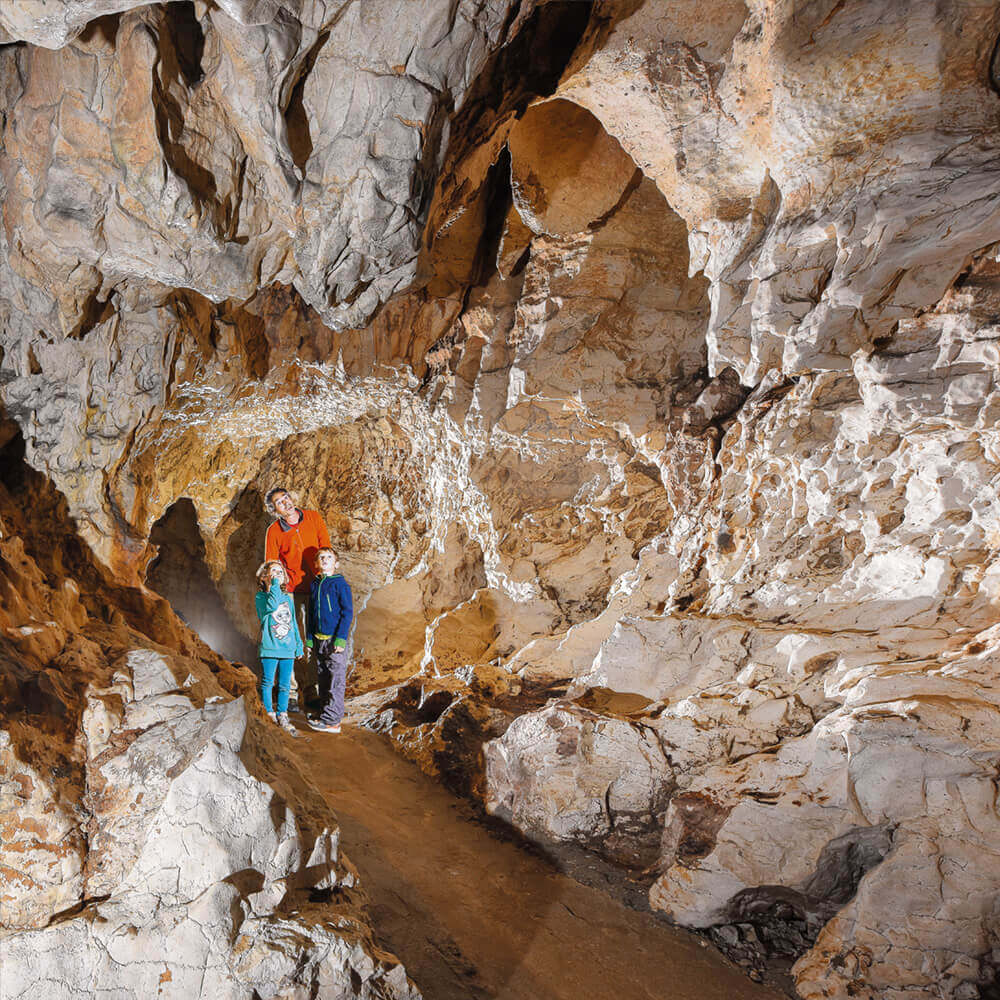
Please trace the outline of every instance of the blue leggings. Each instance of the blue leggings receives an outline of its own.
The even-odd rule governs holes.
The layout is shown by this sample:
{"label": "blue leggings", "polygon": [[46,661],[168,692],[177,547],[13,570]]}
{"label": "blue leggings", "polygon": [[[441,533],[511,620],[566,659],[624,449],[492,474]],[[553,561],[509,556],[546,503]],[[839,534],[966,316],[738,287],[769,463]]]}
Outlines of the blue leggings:
{"label": "blue leggings", "polygon": [[278,686],[276,712],[281,713],[287,712],[289,699],[290,683],[294,663],[294,659],[278,659],[261,657],[261,663],[263,675],[261,685],[261,698],[266,711],[272,711],[272,690],[277,672]]}

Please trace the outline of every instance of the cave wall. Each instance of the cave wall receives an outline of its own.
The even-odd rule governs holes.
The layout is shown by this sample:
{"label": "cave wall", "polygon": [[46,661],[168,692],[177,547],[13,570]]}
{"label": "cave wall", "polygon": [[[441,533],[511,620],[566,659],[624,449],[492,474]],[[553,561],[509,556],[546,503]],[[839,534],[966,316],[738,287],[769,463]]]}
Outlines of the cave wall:
{"label": "cave wall", "polygon": [[0,709],[0,935],[4,997],[117,995],[252,997],[320,990],[346,996],[416,1000],[420,995],[397,960],[377,947],[357,873],[341,851],[337,820],[261,713],[252,672],[221,659],[178,619],[161,596],[117,581],[79,537],[64,498],[17,454],[18,434],[0,452]]}
{"label": "cave wall", "polygon": [[67,4],[58,19],[31,18],[31,5],[13,0],[0,12],[4,214],[0,242],[3,407],[23,430],[27,459],[59,488],[94,555],[123,583],[138,586],[152,555],[151,527],[181,497],[191,498],[211,575],[237,627],[253,638],[252,573],[260,558],[266,489],[282,481],[323,512],[361,610],[353,639],[355,691],[370,691],[371,718],[417,759],[540,841],[582,845],[650,878],[653,908],[742,949],[792,958],[801,997],[976,997],[993,982],[995,963],[998,529],[997,334],[1000,103],[993,64],[1000,12],[972,0],[677,3],[284,3]]}

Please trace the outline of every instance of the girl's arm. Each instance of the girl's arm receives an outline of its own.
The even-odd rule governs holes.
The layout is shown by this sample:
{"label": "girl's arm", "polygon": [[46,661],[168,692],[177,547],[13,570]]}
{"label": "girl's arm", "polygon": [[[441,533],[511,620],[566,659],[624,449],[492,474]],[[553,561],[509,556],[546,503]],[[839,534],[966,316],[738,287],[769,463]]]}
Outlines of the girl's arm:
{"label": "girl's arm", "polygon": [[277,609],[282,602],[282,599],[285,595],[278,580],[272,580],[268,591],[263,594],[264,599],[263,606],[263,614],[271,614]]}
{"label": "girl's arm", "polygon": [[318,585],[317,580],[313,580],[310,586],[310,591],[309,598],[306,609],[306,629],[305,644],[311,649],[314,644],[313,619],[318,593]]}

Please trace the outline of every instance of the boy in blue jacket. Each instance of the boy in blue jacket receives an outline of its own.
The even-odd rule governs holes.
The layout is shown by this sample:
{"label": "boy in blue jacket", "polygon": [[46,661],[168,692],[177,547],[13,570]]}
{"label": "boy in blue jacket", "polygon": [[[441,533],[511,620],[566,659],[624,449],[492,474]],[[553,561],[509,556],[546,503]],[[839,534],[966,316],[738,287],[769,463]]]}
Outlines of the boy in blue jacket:
{"label": "boy in blue jacket", "polygon": [[[257,571],[258,589],[255,599],[256,612],[261,624],[259,651],[262,669],[261,696],[264,707],[270,718],[293,736],[297,733],[287,714],[290,684],[294,659],[303,655],[302,641],[296,626],[292,597],[286,591],[288,577],[283,565],[275,560],[264,563]],[[277,713],[272,708],[272,691],[277,674]]]}
{"label": "boy in blue jacket", "polygon": [[332,548],[325,547],[318,550],[315,558],[316,576],[311,585],[308,615],[306,645],[314,648],[321,695],[326,703],[318,718],[309,724],[313,729],[322,732],[339,733],[344,710],[344,700],[346,680],[346,643],[353,617],[353,602],[351,589],[342,575],[338,574],[339,560]]}

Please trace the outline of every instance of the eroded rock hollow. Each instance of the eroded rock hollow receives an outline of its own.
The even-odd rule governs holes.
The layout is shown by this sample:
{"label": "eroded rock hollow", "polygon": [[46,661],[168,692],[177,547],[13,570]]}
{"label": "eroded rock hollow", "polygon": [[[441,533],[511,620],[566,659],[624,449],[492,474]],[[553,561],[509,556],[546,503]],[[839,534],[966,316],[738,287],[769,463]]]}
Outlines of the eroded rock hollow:
{"label": "eroded rock hollow", "polygon": [[994,996],[1000,956],[998,768],[1000,764],[1000,393],[1000,84],[995,66],[1000,7],[970,0],[518,0],[225,0],[140,4],[133,0],[7,0],[0,8],[0,399],[2,403],[0,849],[5,998],[34,996],[28,968],[43,953],[73,997],[118,984],[144,997],[198,968],[186,996],[419,995],[400,965],[373,941],[351,865],[338,854],[337,825],[259,712],[249,662],[257,641],[253,598],[271,485],[285,484],[325,517],[358,610],[351,642],[353,714],[451,787],[551,850],[587,850],[640,885],[656,913],[702,932],[754,970],[785,961],[801,998],[967,999]]}

